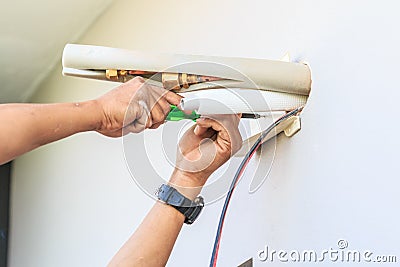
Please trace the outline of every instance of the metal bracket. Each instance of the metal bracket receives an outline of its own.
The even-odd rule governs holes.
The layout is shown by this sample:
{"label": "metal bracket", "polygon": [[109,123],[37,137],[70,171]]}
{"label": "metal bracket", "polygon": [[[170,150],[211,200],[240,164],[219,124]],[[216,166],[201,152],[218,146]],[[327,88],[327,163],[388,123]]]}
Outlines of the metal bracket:
{"label": "metal bracket", "polygon": [[[284,121],[280,123],[277,127],[268,134],[265,137],[262,142],[263,143],[271,139],[279,134],[279,133],[284,132],[284,133],[287,137],[291,137],[301,130],[301,118],[298,116],[293,116],[288,118]],[[260,136],[260,133],[258,133],[243,141],[243,143],[242,148],[233,156],[237,157],[240,157],[245,155],[249,149],[256,141]]]}
{"label": "metal bracket", "polygon": [[289,124],[284,130],[284,132],[287,137],[291,137],[297,133],[301,128],[301,120],[299,116],[294,116],[287,119]]}
{"label": "metal bracket", "polygon": [[262,142],[263,143],[267,141],[282,132],[284,132],[287,137],[291,137],[297,133],[301,128],[301,120],[299,116],[293,116],[288,118],[284,121],[279,124],[276,128],[267,135],[266,136]]}

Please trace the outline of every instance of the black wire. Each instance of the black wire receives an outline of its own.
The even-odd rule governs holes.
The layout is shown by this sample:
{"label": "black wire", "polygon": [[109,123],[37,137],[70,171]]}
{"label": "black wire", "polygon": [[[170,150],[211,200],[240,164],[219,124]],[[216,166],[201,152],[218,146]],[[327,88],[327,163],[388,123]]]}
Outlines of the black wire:
{"label": "black wire", "polygon": [[244,167],[246,166],[248,161],[252,156],[257,149],[261,144],[263,140],[266,136],[269,133],[282,122],[286,119],[290,117],[295,115],[301,111],[303,107],[300,107],[296,109],[289,112],[274,122],[266,129],[262,131],[260,136],[253,145],[247,153],[238,168],[232,181],[228,192],[222,209],[215,239],[211,258],[210,263],[210,267],[214,267],[216,265],[216,261],[217,257],[216,257],[219,247],[219,243],[221,236],[222,228],[229,203],[234,189],[238,180],[239,179]]}

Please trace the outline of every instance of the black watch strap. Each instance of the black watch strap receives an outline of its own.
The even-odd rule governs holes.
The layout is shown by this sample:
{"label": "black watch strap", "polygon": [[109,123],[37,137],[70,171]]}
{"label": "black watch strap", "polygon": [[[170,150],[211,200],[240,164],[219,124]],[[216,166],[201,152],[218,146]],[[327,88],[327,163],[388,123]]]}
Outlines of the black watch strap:
{"label": "black watch strap", "polygon": [[185,224],[192,224],[196,220],[204,206],[204,200],[200,195],[193,201],[187,198],[180,193],[174,188],[168,185],[162,184],[158,191],[158,199],[166,203],[167,204],[172,206],[180,212],[185,216]]}

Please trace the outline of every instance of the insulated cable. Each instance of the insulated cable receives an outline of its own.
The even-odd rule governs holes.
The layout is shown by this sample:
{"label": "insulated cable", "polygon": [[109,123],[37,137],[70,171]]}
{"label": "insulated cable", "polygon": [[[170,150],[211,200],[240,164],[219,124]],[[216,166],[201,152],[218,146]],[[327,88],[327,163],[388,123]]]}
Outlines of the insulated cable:
{"label": "insulated cable", "polygon": [[260,136],[253,145],[248,152],[244,157],[236,172],[234,177],[232,181],[223,206],[220,217],[217,230],[210,262],[210,267],[216,267],[220,242],[225,218],[226,214],[232,195],[233,191],[235,188],[248,163],[257,150],[261,145],[263,140],[267,135],[269,133],[276,127],[285,120],[290,117],[297,115],[303,108],[303,106],[295,109],[287,113],[281,117],[271,124],[268,128],[261,132]]}

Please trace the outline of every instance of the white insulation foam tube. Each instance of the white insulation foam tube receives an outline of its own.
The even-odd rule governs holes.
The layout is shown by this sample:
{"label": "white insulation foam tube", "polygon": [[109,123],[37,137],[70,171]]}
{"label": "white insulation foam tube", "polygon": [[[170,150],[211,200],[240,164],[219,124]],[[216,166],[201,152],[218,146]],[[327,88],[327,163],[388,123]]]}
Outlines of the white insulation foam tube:
{"label": "white insulation foam tube", "polygon": [[183,110],[193,110],[202,115],[213,114],[225,114],[248,113],[255,113],[273,111],[288,111],[304,105],[307,100],[307,96],[276,92],[242,89],[209,89],[190,93],[187,94],[181,101],[180,105]]}
{"label": "white insulation foam tube", "polygon": [[[63,56],[63,61],[64,75],[78,76],[83,77],[87,74],[74,71],[72,69],[91,71],[110,69],[125,70],[139,70],[155,72],[163,72],[184,73],[218,77],[225,79],[223,85],[228,88],[258,89],[302,95],[309,95],[311,84],[311,74],[308,65],[301,63],[287,62],[272,60],[243,58],[208,56],[192,55],[170,54],[160,54],[106,47],[85,45],[67,44],[64,49]],[[192,85],[184,91],[197,90],[211,87],[208,83]],[[88,73],[88,78],[100,78],[97,73]]]}

